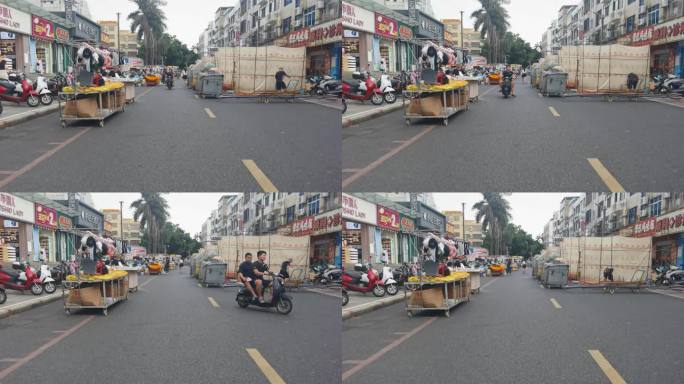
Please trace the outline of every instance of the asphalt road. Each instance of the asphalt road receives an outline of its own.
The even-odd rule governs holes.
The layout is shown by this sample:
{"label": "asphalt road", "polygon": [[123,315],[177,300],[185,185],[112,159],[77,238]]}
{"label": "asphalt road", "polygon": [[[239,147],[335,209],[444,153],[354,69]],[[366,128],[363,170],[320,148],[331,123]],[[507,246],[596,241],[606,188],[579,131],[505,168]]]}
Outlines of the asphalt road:
{"label": "asphalt road", "polygon": [[[61,302],[47,305],[0,320],[0,384],[49,382],[66,384],[100,382],[123,383],[270,383],[247,349],[255,349],[285,383],[314,383],[339,381],[341,356],[339,298],[309,292],[293,293],[294,309],[287,317],[266,309],[240,309],[235,302],[235,289],[201,288],[187,274],[187,267],[182,275],[173,270],[169,275],[149,278],[149,282],[125,302],[115,304],[106,317],[97,312],[79,312],[68,317],[64,314]],[[6,372],[12,365],[22,364],[12,372]],[[69,334],[54,344],[55,338],[65,335],[64,330]],[[213,306],[208,297],[213,298],[218,307]],[[72,328],[84,322],[78,330]]]}
{"label": "asphalt road", "polygon": [[[141,190],[203,192],[229,190],[237,192],[262,190],[272,188],[283,191],[332,191],[340,189],[340,112],[332,107],[308,102],[259,104],[243,100],[207,100],[195,98],[191,91],[182,86],[170,91],[162,87],[137,89],[136,103],[127,106],[125,113],[111,116],[103,129],[89,122],[62,128],[56,113],[0,131],[0,189],[10,191],[62,190],[115,191]],[[243,160],[253,160],[249,168]]]}
{"label": "asphalt road", "polygon": [[[684,365],[684,358],[673,336],[680,334],[684,318],[684,300],[651,293],[617,293],[613,296],[592,290],[570,291],[542,289],[530,276],[516,272],[510,276],[497,278],[477,295],[473,296],[471,301],[452,310],[450,318],[431,312],[411,318],[406,315],[402,303],[345,321],[343,325],[343,377],[345,383],[391,382],[414,383],[424,382],[487,383],[612,383],[588,350],[598,350],[612,368],[628,383],[651,383],[676,381]],[[553,305],[550,299],[555,299],[560,308]]]}
{"label": "asphalt road", "polygon": [[[517,83],[517,98],[503,99],[496,86],[483,86],[480,101],[472,104],[470,109],[451,118],[449,126],[443,126],[440,120],[418,120],[410,127],[405,124],[402,110],[343,129],[343,190],[369,192],[382,190],[450,192],[480,190],[549,192],[588,190],[684,190],[684,154],[680,149],[684,109],[649,101],[611,103],[589,98],[541,98],[529,84]],[[591,165],[588,159],[599,159],[598,167]]]}

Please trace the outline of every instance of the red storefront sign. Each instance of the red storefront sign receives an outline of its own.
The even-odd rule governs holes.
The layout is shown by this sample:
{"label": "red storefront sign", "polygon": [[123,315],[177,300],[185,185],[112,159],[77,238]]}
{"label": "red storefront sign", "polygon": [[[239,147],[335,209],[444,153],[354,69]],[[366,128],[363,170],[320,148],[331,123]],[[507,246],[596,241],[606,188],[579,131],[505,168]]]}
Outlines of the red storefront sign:
{"label": "red storefront sign", "polygon": [[399,34],[400,38],[410,40],[414,38],[414,36],[412,28],[405,25],[400,25],[399,28]]}
{"label": "red storefront sign", "polygon": [[35,223],[36,225],[52,229],[56,229],[58,224],[57,223],[57,212],[55,209],[47,207],[37,203],[35,203]]}
{"label": "red storefront sign", "polygon": [[310,216],[303,219],[296,221],[292,223],[292,236],[303,236],[312,234],[314,220],[314,216]]}
{"label": "red storefront sign", "polygon": [[633,236],[636,237],[649,237],[655,235],[655,230],[656,218],[654,217],[648,218],[650,219],[643,220],[639,222],[634,225]]}
{"label": "red storefront sign", "polygon": [[70,34],[69,30],[55,25],[55,34],[56,38],[58,41],[67,42],[70,40]]}
{"label": "red storefront sign", "polygon": [[633,226],[634,230],[633,235],[635,237],[663,236],[684,231],[684,211],[675,211],[675,212],[658,217],[652,217],[637,223]]}
{"label": "red storefront sign", "polygon": [[287,45],[290,47],[317,46],[328,44],[340,40],[343,33],[343,27],[341,21],[335,21],[310,28],[303,28],[290,33],[287,37]]}
{"label": "red storefront sign", "polygon": [[401,225],[400,214],[396,211],[380,205],[377,205],[377,226],[381,228],[390,230],[395,231],[400,231]]}
{"label": "red storefront sign", "polygon": [[397,21],[380,14],[375,13],[375,33],[380,36],[389,38],[393,39],[397,39],[399,34],[399,27]]}
{"label": "red storefront sign", "polygon": [[71,218],[60,214],[58,216],[58,227],[61,229],[72,229],[73,227],[73,223]]}
{"label": "red storefront sign", "polygon": [[630,38],[632,46],[658,45],[677,41],[684,40],[684,18],[681,18],[674,21],[667,22],[659,25],[655,25],[643,28],[631,34]]}
{"label": "red storefront sign", "polygon": [[49,40],[54,40],[55,36],[55,31],[54,24],[48,20],[42,18],[34,15],[32,17],[32,35],[35,37],[44,39]]}
{"label": "red storefront sign", "polygon": [[342,215],[340,211],[334,211],[315,216],[310,216],[292,223],[292,230],[291,235],[296,236],[319,235],[334,232],[341,231]]}
{"label": "red storefront sign", "polygon": [[415,221],[412,219],[408,217],[402,215],[400,224],[401,226],[401,230],[405,232],[410,232],[408,233],[415,231]]}

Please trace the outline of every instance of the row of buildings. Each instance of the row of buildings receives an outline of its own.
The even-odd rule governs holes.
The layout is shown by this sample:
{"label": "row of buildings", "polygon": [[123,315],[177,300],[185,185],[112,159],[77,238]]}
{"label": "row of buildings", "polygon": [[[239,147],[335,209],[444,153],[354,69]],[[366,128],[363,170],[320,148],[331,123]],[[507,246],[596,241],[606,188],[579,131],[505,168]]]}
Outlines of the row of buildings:
{"label": "row of buildings", "polygon": [[[27,74],[42,73],[52,74],[68,72],[69,68],[73,67],[75,54],[78,44],[84,42],[113,52],[115,62],[126,57],[137,57],[138,45],[135,34],[124,30],[118,32],[117,21],[94,22],[91,18],[87,2],[82,0],[0,0],[0,57],[6,59],[6,69],[13,69]],[[119,35],[121,39],[121,54],[118,53]]]}
{"label": "row of buildings", "polygon": [[114,239],[119,250],[127,251],[140,244],[141,235],[138,223],[128,218],[123,218],[123,236],[121,236],[121,218],[119,209],[111,209],[97,210],[89,193],[0,193],[0,264],[16,261],[37,262],[41,260],[51,263],[70,260],[74,256],[79,245],[81,235],[85,232],[91,232]]}
{"label": "row of buildings", "polygon": [[422,47],[429,41],[441,46],[451,48],[458,52],[462,52],[461,59],[480,55],[482,46],[479,32],[469,28],[462,28],[460,19],[441,19],[435,16],[429,1],[385,0],[344,0],[342,4],[342,23],[344,28],[343,57],[343,70],[348,73],[364,70],[373,71],[382,71],[394,73],[412,70],[419,62]]}
{"label": "row of buildings", "polygon": [[309,236],[309,265],[323,263],[340,265],[342,255],[340,246],[341,218],[340,206],[341,202],[341,194],[337,193],[246,193],[222,196],[217,203],[217,207],[203,223],[200,238],[203,246],[215,245],[225,236],[255,236],[273,234],[302,237]]}
{"label": "row of buildings", "polygon": [[392,264],[410,263],[419,255],[422,238],[427,232],[450,238],[458,244],[459,254],[466,256],[474,253],[475,249],[482,246],[483,236],[481,225],[472,220],[464,220],[462,211],[448,211],[440,212],[435,205],[432,194],[426,193],[354,193],[342,195],[342,207],[343,229],[342,237],[343,263],[348,266],[358,263],[374,263],[385,262]]}
{"label": "row of buildings", "polygon": [[543,241],[546,246],[558,245],[563,238],[571,237],[620,235],[630,237],[651,237],[653,246],[653,260],[657,263],[665,262],[684,266],[684,193],[587,193],[583,195],[563,198],[558,209],[544,226]]}
{"label": "row of buildings", "polygon": [[684,78],[684,2],[680,0],[579,0],[573,4],[565,5],[560,8],[557,16],[542,36],[542,50],[545,56],[556,52],[564,45],[603,44],[618,44],[638,46],[650,46],[651,54],[651,68],[654,73],[671,73]]}
{"label": "row of buildings", "polygon": [[326,74],[339,77],[340,71],[340,48],[342,33],[340,14],[340,0],[235,0],[236,5],[218,8],[209,24],[199,37],[197,49],[201,57],[210,55],[213,49],[223,47],[275,45],[283,47],[306,47],[307,57],[307,74]]}

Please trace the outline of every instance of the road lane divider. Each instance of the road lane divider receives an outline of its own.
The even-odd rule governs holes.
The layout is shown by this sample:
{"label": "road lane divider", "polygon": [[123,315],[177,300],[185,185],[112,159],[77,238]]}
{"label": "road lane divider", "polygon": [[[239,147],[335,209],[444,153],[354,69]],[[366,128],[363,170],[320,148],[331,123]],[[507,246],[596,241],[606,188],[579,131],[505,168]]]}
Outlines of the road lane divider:
{"label": "road lane divider", "polygon": [[627,384],[626,382],[618,372],[603,355],[599,350],[587,350],[591,356],[595,361],[612,384]]}
{"label": "road lane divider", "polygon": [[246,348],[247,352],[271,384],[287,384],[282,378],[268,362],[257,349],[253,348]]}
{"label": "road lane divider", "polygon": [[210,108],[204,108],[204,109],[206,113],[209,117],[209,118],[214,119],[216,118],[215,114],[212,112]]}
{"label": "road lane divider", "polygon": [[487,287],[492,284],[500,278],[498,277],[497,277],[493,279],[480,287],[480,289],[483,289]]}
{"label": "road lane divider", "polygon": [[260,186],[264,192],[279,192],[275,186],[265,174],[258,166],[253,160],[247,159],[242,160],[243,164],[254,178]]}
{"label": "road lane divider", "polygon": [[434,130],[436,126],[431,126],[426,128],[421,132],[408,140],[404,143],[398,146],[370,164],[342,181],[342,188],[344,189],[359,179],[367,175],[371,172],[415,143],[423,137]]}
{"label": "road lane divider", "polygon": [[560,115],[558,111],[552,106],[548,106],[549,110],[553,116],[557,118],[561,116]]}
{"label": "road lane divider", "polygon": [[210,303],[214,308],[218,308],[220,307],[218,303],[213,297],[208,297],[208,300]]}
{"label": "road lane divider", "polygon": [[151,278],[150,278],[146,280],[140,284],[139,285],[141,288],[150,283],[159,277],[160,276],[156,276]]}
{"label": "road lane divider", "polygon": [[432,317],[421,324],[417,327],[410,331],[408,333],[392,342],[360,363],[347,370],[342,373],[342,381],[346,381],[352,376],[376,361],[381,357],[394,349],[432,323],[438,318],[436,317]]}
{"label": "road lane divider", "polygon": [[19,359],[11,365],[0,371],[0,381],[4,379],[13,372],[30,362],[43,353],[48,349],[75,332],[84,326],[95,318],[95,316],[89,316],[69,329],[48,341],[25,356]]}
{"label": "road lane divider", "polygon": [[625,192],[624,188],[618,181],[608,170],[599,159],[595,158],[589,158],[588,161],[594,170],[598,175],[611,192],[615,193],[620,192]]}
{"label": "road lane divider", "polygon": [[556,309],[562,309],[562,307],[555,298],[550,298],[550,301]]}

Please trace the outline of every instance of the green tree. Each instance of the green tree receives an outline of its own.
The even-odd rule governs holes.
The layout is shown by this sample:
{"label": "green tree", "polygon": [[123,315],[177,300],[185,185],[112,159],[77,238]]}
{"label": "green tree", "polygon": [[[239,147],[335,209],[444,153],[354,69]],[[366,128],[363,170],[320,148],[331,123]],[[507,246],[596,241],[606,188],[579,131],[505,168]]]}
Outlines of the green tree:
{"label": "green tree", "polygon": [[158,42],[166,28],[166,16],[161,7],[167,4],[165,0],[131,0],[139,8],[128,15],[128,19],[132,22],[131,27],[131,31],[137,34],[137,38],[145,48],[144,53],[145,64],[152,65],[159,64],[161,55],[159,51]]}
{"label": "green tree", "polygon": [[166,222],[163,229],[163,236],[165,248],[167,253],[180,255],[184,257],[196,252],[201,248],[200,242],[190,236],[190,234],[186,232],[176,224],[170,222]]}
{"label": "green tree", "polygon": [[163,252],[163,228],[168,218],[168,204],[164,197],[159,193],[142,193],[141,198],[133,202],[130,207],[134,209],[134,219],[140,223],[140,228],[144,235],[145,239],[145,246],[148,252],[154,254]]}
{"label": "green tree", "polygon": [[480,31],[481,38],[487,42],[487,57],[490,63],[500,63],[502,58],[501,40],[510,26],[508,12],[503,5],[509,3],[509,0],[479,0],[481,7],[472,13],[470,17],[474,19],[474,27],[475,31]]}
{"label": "green tree", "polygon": [[487,247],[492,255],[502,255],[506,253],[506,248],[503,233],[511,217],[510,212],[510,203],[499,193],[483,193],[483,200],[474,204],[473,209],[477,210],[476,219],[478,223],[482,223],[483,230],[490,233],[491,237]]}

